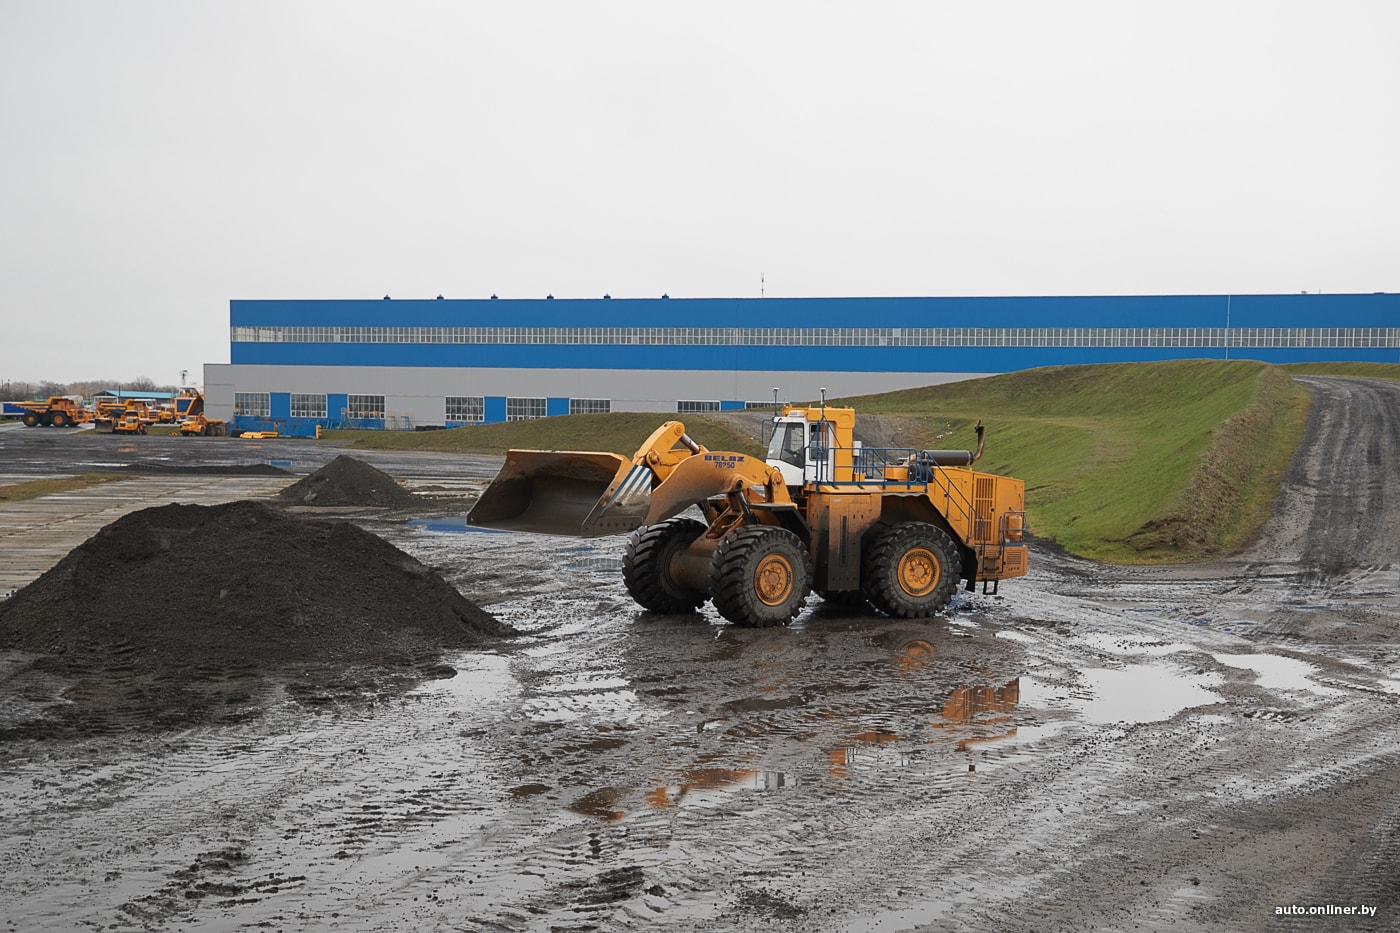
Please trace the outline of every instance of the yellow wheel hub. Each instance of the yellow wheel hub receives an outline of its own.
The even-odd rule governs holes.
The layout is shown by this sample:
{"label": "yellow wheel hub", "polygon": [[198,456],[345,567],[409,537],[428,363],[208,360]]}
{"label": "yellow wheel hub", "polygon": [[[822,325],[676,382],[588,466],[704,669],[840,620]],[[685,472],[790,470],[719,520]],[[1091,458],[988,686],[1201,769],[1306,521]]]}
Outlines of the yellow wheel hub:
{"label": "yellow wheel hub", "polygon": [[759,562],[754,575],[755,592],[761,602],[770,606],[778,606],[785,602],[792,594],[794,587],[794,573],[792,565],[786,557],[778,554],[771,554],[766,556]]}
{"label": "yellow wheel hub", "polygon": [[930,550],[921,547],[911,549],[900,558],[897,569],[898,581],[901,588],[911,597],[922,597],[933,591],[938,585],[941,574],[941,565],[936,555]]}

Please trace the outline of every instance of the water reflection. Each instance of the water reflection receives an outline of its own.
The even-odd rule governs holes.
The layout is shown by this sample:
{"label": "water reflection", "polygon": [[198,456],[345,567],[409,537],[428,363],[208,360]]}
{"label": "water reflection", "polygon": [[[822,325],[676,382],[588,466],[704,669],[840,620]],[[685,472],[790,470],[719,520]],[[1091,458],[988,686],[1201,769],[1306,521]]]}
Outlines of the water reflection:
{"label": "water reflection", "polygon": [[687,771],[682,781],[676,784],[658,785],[646,794],[647,803],[653,808],[677,807],[684,798],[703,794],[708,791],[730,791],[747,789],[769,791],[797,785],[797,776],[779,771],[744,769],[700,768]]}

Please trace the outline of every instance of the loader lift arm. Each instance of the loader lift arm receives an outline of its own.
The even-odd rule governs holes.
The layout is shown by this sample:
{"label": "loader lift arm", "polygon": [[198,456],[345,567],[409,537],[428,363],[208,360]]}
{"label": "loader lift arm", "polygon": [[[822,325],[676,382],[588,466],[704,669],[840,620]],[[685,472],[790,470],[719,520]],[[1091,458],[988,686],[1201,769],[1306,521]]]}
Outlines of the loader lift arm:
{"label": "loader lift arm", "polygon": [[655,430],[630,458],[608,452],[508,450],[504,467],[467,516],[470,524],[486,527],[588,537],[631,532],[641,526],[657,524],[709,499],[748,488],[752,497],[772,505],[792,505],[780,473],[758,458],[732,453],[713,453],[689,437],[682,422],[670,420]]}

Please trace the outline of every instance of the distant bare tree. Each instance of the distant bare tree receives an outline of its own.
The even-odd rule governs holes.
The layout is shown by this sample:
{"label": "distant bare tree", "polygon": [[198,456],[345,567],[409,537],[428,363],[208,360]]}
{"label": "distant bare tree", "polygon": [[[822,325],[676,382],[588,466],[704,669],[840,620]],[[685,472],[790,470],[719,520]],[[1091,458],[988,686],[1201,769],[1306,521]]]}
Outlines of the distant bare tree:
{"label": "distant bare tree", "polygon": [[121,391],[128,394],[145,392],[176,393],[179,387],[174,385],[157,385],[149,376],[126,380],[118,379],[79,380],[68,383],[61,383],[45,380],[38,383],[0,380],[0,401],[19,401],[33,399],[43,399],[58,395],[73,395],[88,399],[103,391]]}
{"label": "distant bare tree", "polygon": [[17,401],[31,399],[35,394],[35,387],[30,383],[22,381],[14,381],[4,380],[0,385],[0,401]]}

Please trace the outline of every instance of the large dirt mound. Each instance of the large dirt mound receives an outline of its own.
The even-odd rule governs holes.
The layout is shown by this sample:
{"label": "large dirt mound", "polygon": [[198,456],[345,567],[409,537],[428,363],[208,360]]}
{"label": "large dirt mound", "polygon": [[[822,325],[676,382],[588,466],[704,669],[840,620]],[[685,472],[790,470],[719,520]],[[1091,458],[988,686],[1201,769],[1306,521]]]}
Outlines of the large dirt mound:
{"label": "large dirt mound", "polygon": [[398,508],[412,506],[419,502],[418,498],[398,484],[391,476],[364,462],[345,455],[340,455],[323,467],[281,491],[278,497],[283,504],[332,507],[356,506]]}
{"label": "large dirt mound", "polygon": [[347,667],[397,671],[410,678],[442,673],[442,649],[478,647],[515,632],[474,604],[431,569],[384,540],[347,522],[301,518],[260,502],[242,501],[213,506],[171,505],[134,512],[110,524],[0,606],[0,647],[45,655],[36,666],[48,674],[78,680],[78,689],[62,693],[62,700],[138,708],[148,704],[165,719],[201,718],[197,709],[170,709],[169,689],[258,675],[341,684]]}

